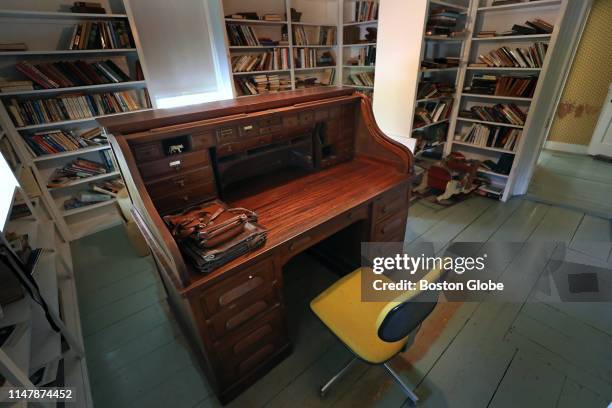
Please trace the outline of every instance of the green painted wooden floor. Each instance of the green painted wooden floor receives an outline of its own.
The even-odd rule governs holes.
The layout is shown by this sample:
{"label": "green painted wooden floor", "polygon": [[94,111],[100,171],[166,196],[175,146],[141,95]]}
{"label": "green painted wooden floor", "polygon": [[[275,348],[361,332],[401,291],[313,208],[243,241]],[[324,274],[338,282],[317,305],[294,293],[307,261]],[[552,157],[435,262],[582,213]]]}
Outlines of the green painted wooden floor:
{"label": "green painted wooden floor", "polygon": [[540,155],[534,175],[528,190],[528,196],[537,201],[549,204],[558,205],[573,209],[608,218],[612,218],[612,163],[595,160],[587,155],[573,154],[548,150],[543,150]]}
{"label": "green painted wooden floor", "polygon": [[[392,362],[402,376],[415,387],[424,407],[605,407],[612,399],[612,303],[550,304],[536,300],[516,303],[447,303],[439,305],[424,325],[411,349]],[[72,244],[88,362],[95,407],[219,407],[166,306],[160,284],[153,271],[150,259],[135,257],[120,227],[86,237]],[[370,367],[360,363],[321,400],[317,388],[349,359],[349,354],[313,316],[308,307],[309,300],[334,281],[336,276],[305,255],[294,260],[285,272],[291,336],[294,342],[293,354],[233,402],[229,407],[321,407],[404,407],[409,405],[398,388],[381,367]],[[435,208],[417,203],[411,209],[406,237],[407,241],[424,240],[445,243],[453,241],[527,241],[554,240],[567,242],[571,246],[570,257],[598,265],[612,266],[612,227],[611,222],[575,211],[519,199],[504,203],[477,197],[448,208]],[[520,250],[504,272],[510,275],[516,285],[532,285],[538,278],[522,274]]]}

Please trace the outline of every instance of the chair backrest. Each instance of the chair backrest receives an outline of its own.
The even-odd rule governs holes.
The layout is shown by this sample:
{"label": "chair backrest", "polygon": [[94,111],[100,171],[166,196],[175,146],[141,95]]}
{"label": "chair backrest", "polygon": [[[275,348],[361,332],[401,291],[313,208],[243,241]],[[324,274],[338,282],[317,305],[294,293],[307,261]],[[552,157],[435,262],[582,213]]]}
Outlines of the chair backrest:
{"label": "chair backrest", "polygon": [[[434,291],[428,290],[424,291],[418,290],[408,291],[386,305],[381,311],[377,319],[377,334],[380,339],[386,342],[395,342],[404,339],[420,325],[423,321],[434,309],[438,301],[439,295],[439,291]],[[437,268],[430,271],[421,279],[430,282],[438,282],[445,276],[446,272],[443,268]]]}

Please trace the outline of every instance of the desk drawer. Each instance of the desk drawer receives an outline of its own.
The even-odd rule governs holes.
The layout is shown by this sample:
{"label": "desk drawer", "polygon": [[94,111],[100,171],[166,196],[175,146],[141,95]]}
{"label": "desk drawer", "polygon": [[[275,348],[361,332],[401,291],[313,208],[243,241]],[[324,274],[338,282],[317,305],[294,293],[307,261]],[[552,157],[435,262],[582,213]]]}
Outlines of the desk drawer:
{"label": "desk drawer", "polygon": [[201,133],[197,133],[192,135],[192,150],[197,150],[206,149],[214,146],[216,143],[215,137],[212,132],[205,132]]}
{"label": "desk drawer", "polygon": [[262,285],[263,287],[254,291],[250,296],[243,297],[232,303],[211,318],[206,321],[214,339],[218,339],[229,333],[239,330],[246,324],[270,310],[274,307],[280,306],[280,299],[278,295],[278,289],[273,286]]}
{"label": "desk drawer", "polygon": [[373,237],[373,242],[399,242],[404,240],[407,218],[407,211],[401,211],[376,224],[374,228]]}
{"label": "desk drawer", "polygon": [[232,276],[211,287],[203,292],[200,298],[200,302],[205,312],[205,316],[209,318],[225,309],[231,308],[234,303],[250,299],[259,299],[258,295],[261,291],[274,285],[276,277],[273,259],[268,258],[250,267],[244,269]]}
{"label": "desk drawer", "polygon": [[234,142],[230,143],[226,143],[217,147],[217,153],[220,157],[233,154],[271,143],[274,139],[274,136],[270,135],[264,135],[262,136],[254,137],[244,140]]}
{"label": "desk drawer", "polygon": [[212,183],[214,180],[211,166],[204,166],[202,168],[186,172],[159,180],[154,182],[146,183],[147,190],[152,198],[162,197],[171,194],[176,193],[177,189],[188,188],[195,185]]}
{"label": "desk drawer", "polygon": [[163,153],[161,143],[157,142],[134,146],[133,149],[134,156],[137,162],[142,162],[156,160],[161,158],[164,156]]}
{"label": "desk drawer", "polygon": [[146,181],[155,181],[156,178],[178,174],[184,171],[188,171],[198,167],[202,167],[210,163],[208,152],[204,150],[166,157],[166,158],[138,165],[142,178]]}
{"label": "desk drawer", "polygon": [[406,188],[403,188],[387,193],[375,202],[373,208],[374,221],[379,222],[384,219],[408,208],[408,193]]}
{"label": "desk drawer", "polygon": [[215,348],[222,365],[222,376],[225,382],[230,384],[245,376],[264,363],[288,343],[288,339],[281,307],[276,307],[263,316],[255,320],[223,341],[215,343]]}
{"label": "desk drawer", "polygon": [[210,181],[209,182],[201,183],[178,189],[179,190],[174,189],[172,193],[168,195],[160,197],[151,196],[151,197],[157,210],[161,213],[165,213],[174,210],[182,209],[199,203],[213,199],[216,197],[216,191],[214,182]]}
{"label": "desk drawer", "polygon": [[282,247],[283,256],[291,257],[339,231],[344,228],[361,219],[367,218],[368,214],[367,206],[355,208],[331,220],[324,224],[314,228],[309,231],[294,238]]}

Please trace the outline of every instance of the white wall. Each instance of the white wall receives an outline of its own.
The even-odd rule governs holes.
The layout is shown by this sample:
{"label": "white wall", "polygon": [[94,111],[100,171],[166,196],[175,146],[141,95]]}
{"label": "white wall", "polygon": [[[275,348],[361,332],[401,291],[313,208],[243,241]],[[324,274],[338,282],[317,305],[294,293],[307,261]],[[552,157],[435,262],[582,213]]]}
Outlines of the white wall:
{"label": "white wall", "polygon": [[227,68],[227,62],[223,55],[223,32],[215,32],[223,29],[220,23],[218,0],[175,1],[161,0],[126,0],[127,11],[141,49],[140,57],[151,97],[156,107],[163,108],[210,101],[231,98],[231,84]]}
{"label": "white wall", "polygon": [[426,18],[427,0],[381,0],[379,14],[373,110],[378,124],[388,136],[395,138],[412,149],[414,145],[414,139],[407,140],[411,135],[411,131],[414,112],[414,102],[416,98],[418,72],[420,65],[420,59],[422,40]]}

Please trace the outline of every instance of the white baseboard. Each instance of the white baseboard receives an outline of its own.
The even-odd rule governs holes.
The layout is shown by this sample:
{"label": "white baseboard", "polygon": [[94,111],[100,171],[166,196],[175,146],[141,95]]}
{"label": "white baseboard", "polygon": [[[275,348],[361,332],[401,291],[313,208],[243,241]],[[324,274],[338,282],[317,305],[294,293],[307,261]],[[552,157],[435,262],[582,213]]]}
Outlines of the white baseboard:
{"label": "white baseboard", "polygon": [[588,155],[588,145],[581,145],[565,143],[549,141],[546,141],[545,145],[545,149],[558,151],[570,153]]}

